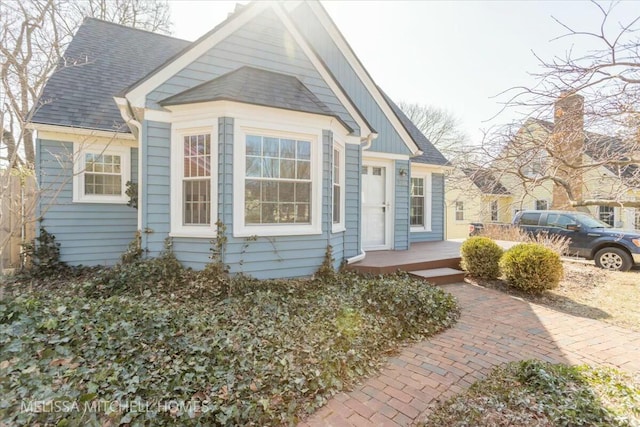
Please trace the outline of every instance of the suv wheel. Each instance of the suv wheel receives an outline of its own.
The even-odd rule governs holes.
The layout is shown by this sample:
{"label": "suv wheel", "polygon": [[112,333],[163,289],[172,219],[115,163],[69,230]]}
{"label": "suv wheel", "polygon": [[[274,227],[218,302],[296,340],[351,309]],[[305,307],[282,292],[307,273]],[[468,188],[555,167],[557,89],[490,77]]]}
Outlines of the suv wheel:
{"label": "suv wheel", "polygon": [[632,266],[632,260],[629,254],[622,249],[613,247],[600,249],[595,255],[595,263],[598,267],[609,270],[618,271],[628,271]]}

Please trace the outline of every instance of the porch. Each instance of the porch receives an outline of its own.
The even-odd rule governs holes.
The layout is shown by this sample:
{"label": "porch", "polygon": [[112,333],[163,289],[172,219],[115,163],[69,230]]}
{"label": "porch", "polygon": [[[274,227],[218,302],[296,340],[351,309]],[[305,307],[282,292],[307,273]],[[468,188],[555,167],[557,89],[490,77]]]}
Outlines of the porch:
{"label": "porch", "polygon": [[349,268],[363,273],[374,274],[386,274],[404,270],[414,276],[422,278],[434,284],[442,284],[460,282],[464,277],[465,273],[460,270],[460,252],[461,242],[447,241],[412,243],[409,250],[401,251],[388,250],[367,252],[365,259],[356,263],[349,265]]}

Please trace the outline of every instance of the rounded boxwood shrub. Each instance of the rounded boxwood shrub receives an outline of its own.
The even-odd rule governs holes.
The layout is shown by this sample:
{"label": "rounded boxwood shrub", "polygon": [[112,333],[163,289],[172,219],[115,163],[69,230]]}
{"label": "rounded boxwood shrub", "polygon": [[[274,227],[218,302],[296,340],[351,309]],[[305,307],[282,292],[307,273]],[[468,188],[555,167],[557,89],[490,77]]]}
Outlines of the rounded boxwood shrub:
{"label": "rounded boxwood shrub", "polygon": [[461,248],[462,264],[462,268],[474,276],[485,279],[497,279],[500,274],[499,262],[504,250],[492,240],[486,237],[476,236],[468,239],[463,243]]}
{"label": "rounded boxwood shrub", "polygon": [[505,278],[509,281],[511,285],[521,290],[531,293],[539,293],[547,290],[556,288],[563,274],[563,266],[560,257],[557,253],[550,249],[535,243],[523,243],[515,246],[505,252],[500,262],[500,267]]}

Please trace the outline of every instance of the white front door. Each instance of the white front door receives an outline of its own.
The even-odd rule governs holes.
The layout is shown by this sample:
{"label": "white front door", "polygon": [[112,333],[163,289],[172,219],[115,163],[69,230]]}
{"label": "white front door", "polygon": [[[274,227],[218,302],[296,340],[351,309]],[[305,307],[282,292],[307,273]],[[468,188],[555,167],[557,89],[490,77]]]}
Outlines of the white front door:
{"label": "white front door", "polygon": [[389,223],[391,206],[388,200],[389,193],[388,184],[388,166],[364,163],[362,171],[362,209],[363,215],[362,222],[363,250],[379,250],[390,249],[390,225]]}

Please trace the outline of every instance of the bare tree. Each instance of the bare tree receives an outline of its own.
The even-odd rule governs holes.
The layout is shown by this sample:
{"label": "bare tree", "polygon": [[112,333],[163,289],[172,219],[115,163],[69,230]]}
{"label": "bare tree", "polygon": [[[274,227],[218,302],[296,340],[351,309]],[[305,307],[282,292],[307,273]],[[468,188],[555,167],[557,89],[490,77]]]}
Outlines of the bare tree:
{"label": "bare tree", "polygon": [[507,108],[526,112],[530,119],[523,123],[508,126],[487,138],[482,146],[483,158],[476,166],[489,166],[495,175],[509,186],[513,194],[532,195],[542,185],[552,186],[554,208],[574,208],[592,205],[630,207],[640,207],[640,79],[640,16],[618,16],[615,2],[606,7],[593,1],[592,6],[601,18],[599,27],[594,29],[573,28],[556,20],[565,33],[554,42],[588,40],[596,47],[583,53],[568,46],[565,56],[546,59],[539,57],[541,71],[532,74],[536,82],[534,86],[513,88],[505,92]]}
{"label": "bare tree", "polygon": [[[8,242],[19,234],[26,237],[25,227],[27,223],[33,223],[36,197],[33,184],[27,187],[29,204],[24,204],[25,197],[16,197],[15,191],[24,191],[25,184],[33,181],[33,168],[35,160],[35,150],[32,132],[26,126],[35,112],[34,108],[48,78],[59,68],[76,65],[65,61],[63,54],[71,38],[85,17],[93,17],[151,31],[170,33],[171,27],[168,1],[161,0],[0,0],[0,198],[4,201],[0,215],[0,257]],[[23,184],[16,187],[18,181]]]}
{"label": "bare tree", "polygon": [[0,151],[0,160],[11,167],[17,164],[34,166],[34,142],[31,133],[25,126],[33,112],[33,108],[48,78],[58,66],[66,66],[61,59],[66,46],[85,17],[93,17],[152,31],[170,34],[171,26],[168,1],[136,0],[88,0],[80,2],[72,0],[10,0],[0,2],[0,123],[2,127]]}
{"label": "bare tree", "polygon": [[467,136],[461,129],[461,124],[459,120],[455,115],[444,109],[438,107],[416,103],[399,102],[398,106],[435,147],[445,155],[449,160],[453,160],[464,148],[467,141]]}

